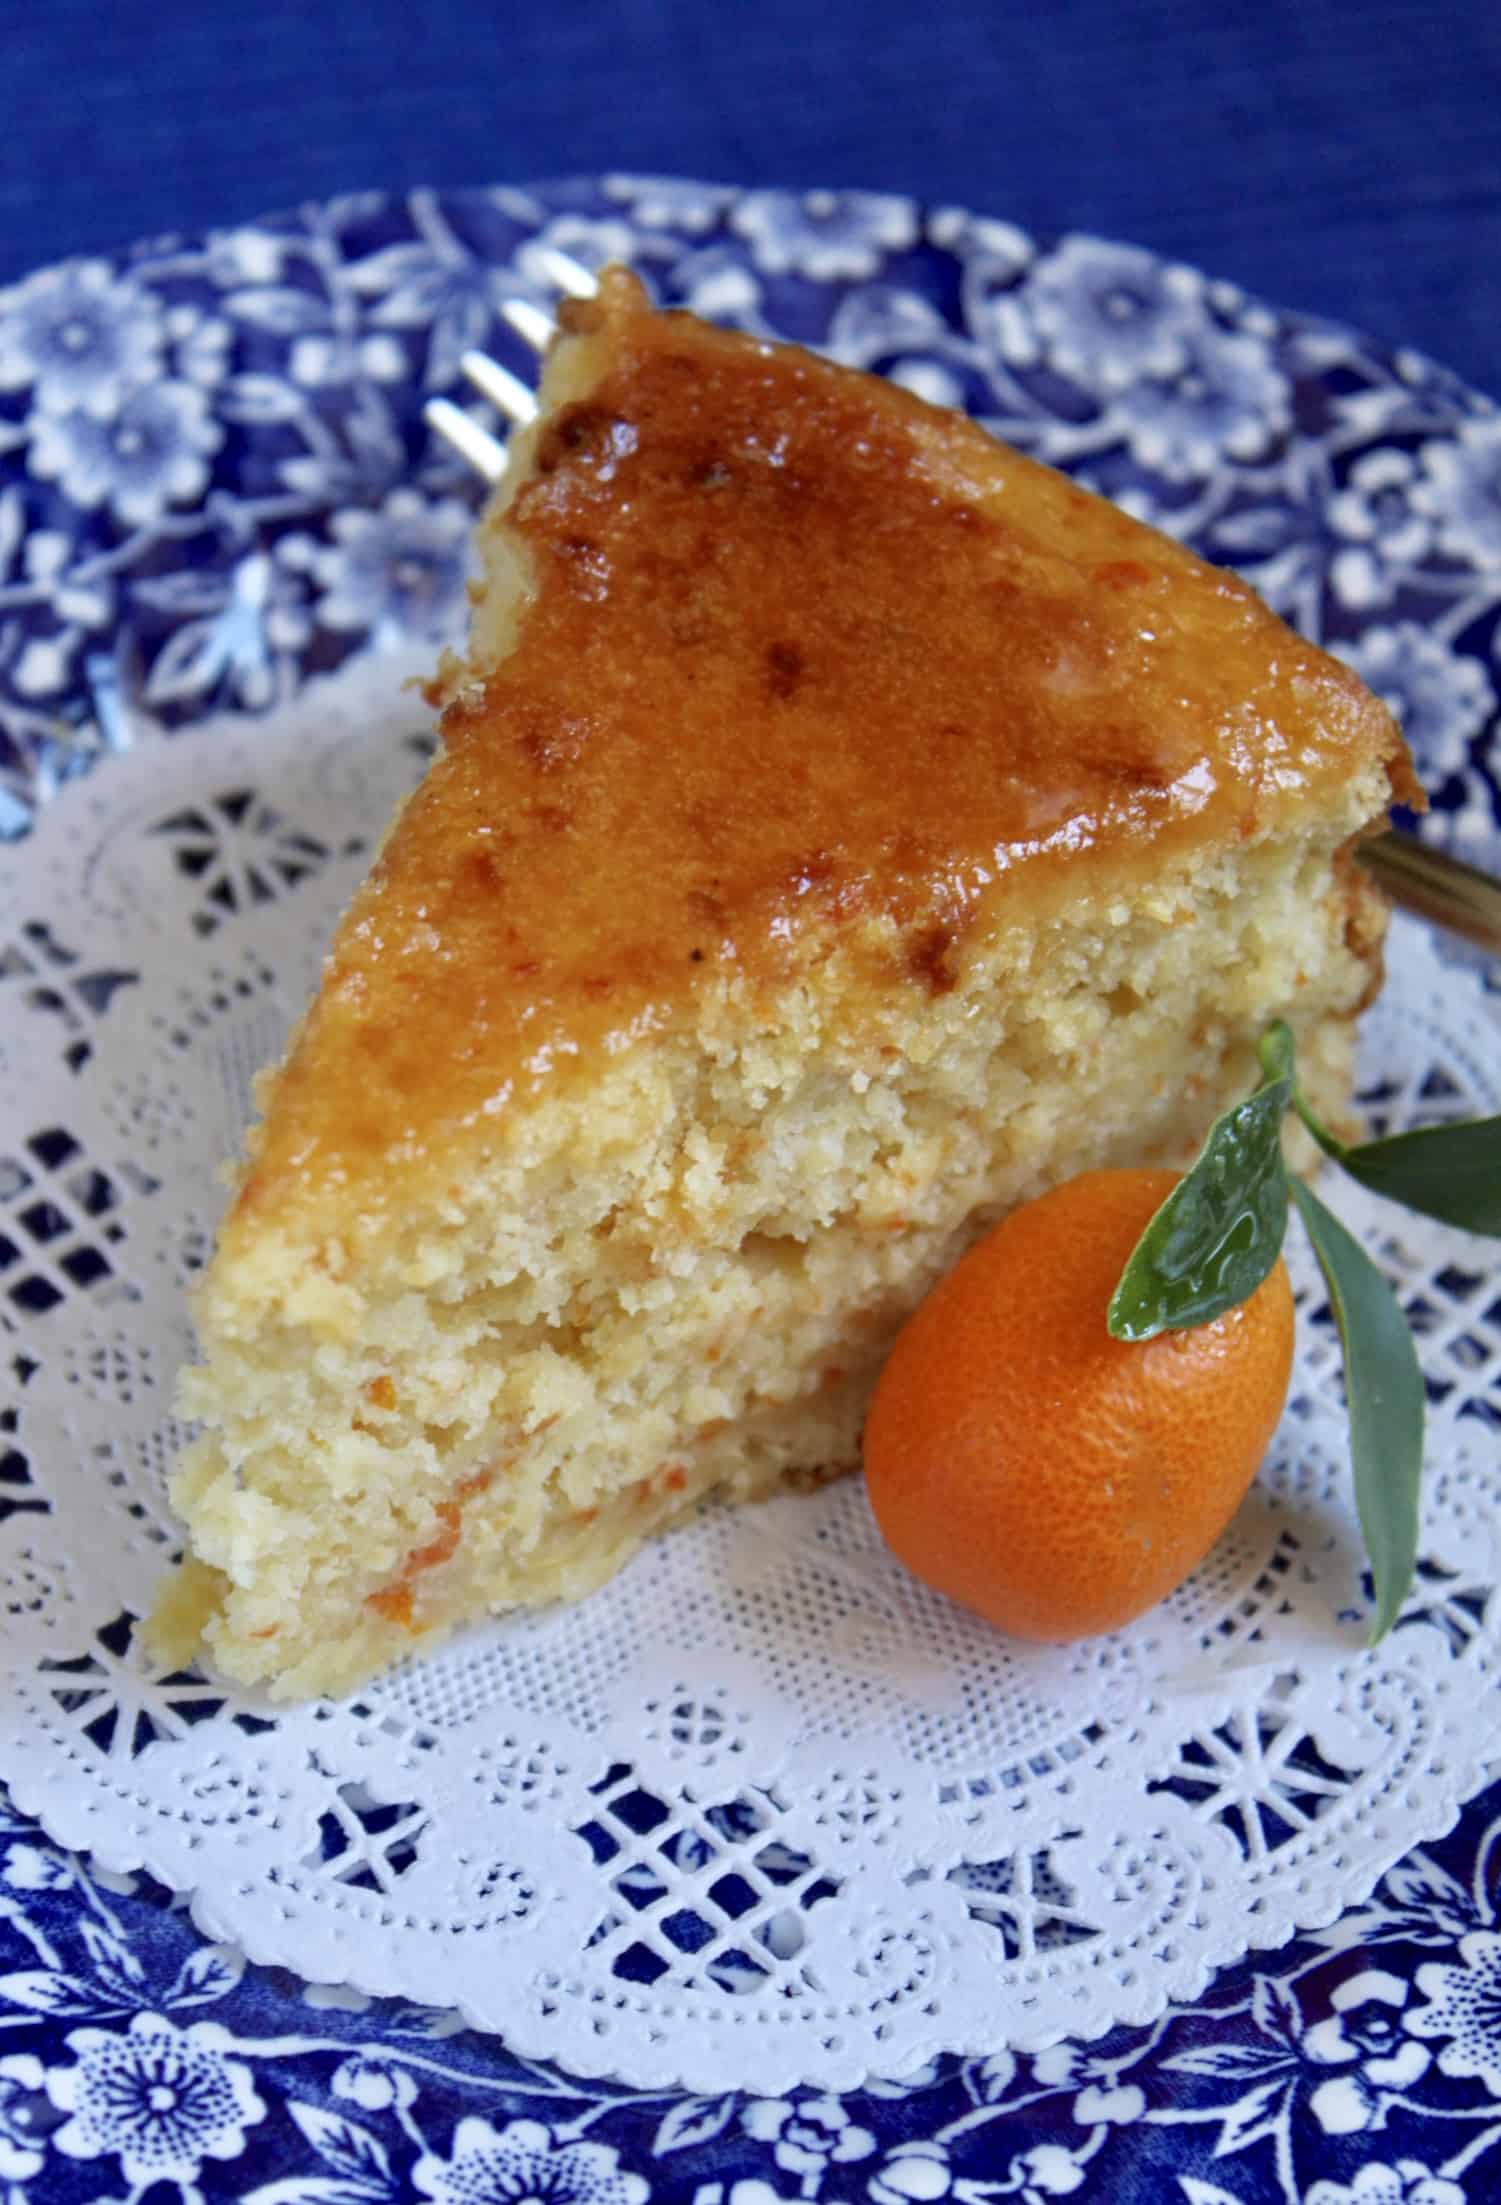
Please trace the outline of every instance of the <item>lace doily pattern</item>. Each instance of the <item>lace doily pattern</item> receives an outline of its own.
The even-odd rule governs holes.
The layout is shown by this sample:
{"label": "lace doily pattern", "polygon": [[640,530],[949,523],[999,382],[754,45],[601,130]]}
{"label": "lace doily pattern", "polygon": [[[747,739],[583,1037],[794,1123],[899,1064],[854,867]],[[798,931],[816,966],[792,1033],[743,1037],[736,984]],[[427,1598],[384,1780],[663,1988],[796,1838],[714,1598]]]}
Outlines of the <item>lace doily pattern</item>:
{"label": "lace doily pattern", "polygon": [[[1443,1828],[1499,1750],[1492,1734],[1501,1315],[1486,1248],[1341,1189],[1341,1206],[1392,1272],[1422,1339],[1434,1419],[1422,1566],[1404,1622],[1376,1654],[1361,1647],[1362,1555],[1348,1497],[1337,1355],[1312,1266],[1299,1255],[1299,1380],[1271,1462],[1233,1530],[1191,1585],[1134,1631],[1064,1654],[1003,1649],[888,1563],[854,1484],[667,1540],[587,1608],[483,1631],[348,1703],[286,1714],[143,1661],[135,1626],[173,1549],[171,1381],[190,1344],[183,1292],[204,1260],[255,1067],[273,1054],[312,981],[327,929],[430,740],[399,689],[459,619],[474,485],[421,427],[420,404],[479,342],[526,368],[496,310],[507,295],[548,296],[538,245],[635,261],[664,299],[885,372],[995,429],[1244,572],[1296,625],[1349,656],[1405,720],[1445,832],[1495,852],[1495,642],[1501,610],[1501,420],[1446,373],[1133,250],[865,194],[757,192],[622,176],[533,192],[351,196],[265,223],[45,271],[0,294],[0,838],[0,1084],[0,1775],[90,1870],[6,1823],[0,1993],[66,2041],[0,2056],[0,2177],[179,2184],[299,2170],[319,2196],[584,2195],[626,2205],[744,2173],[747,2196],[967,2197],[1111,2192],[1125,2133],[1217,2138],[1194,2195],[1238,2152],[1284,2197],[1301,2194],[1297,2134],[1370,2139],[1319,2205],[1385,2194],[1454,2203],[1490,2129],[1443,2142],[1431,2124],[1501,2074],[1478,2016],[1490,1994],[1495,1856],[1398,1868],[1351,1934],[1453,1949],[1410,2005],[1391,1972],[1295,1955],[1258,1980],[1243,2042],[1199,1994],[1218,1962],[1332,1918],[1417,1840]],[[1399,929],[1391,988],[1367,1031],[1367,1102],[1385,1123],[1497,1108],[1501,1058],[1486,969]],[[309,1978],[323,2033],[270,2036],[238,1958],[160,1913],[147,1871],[190,1899],[204,1929]],[[411,2000],[452,2004],[506,2038],[500,2116],[448,2020]],[[900,2075],[841,2105],[806,2091]],[[1183,2026],[1147,2018],[1199,1995]]]}
{"label": "lace doily pattern", "polygon": [[612,2084],[534,2065],[436,2011],[303,1984],[201,1940],[149,1877],[109,1874],[63,1852],[0,1802],[0,1984],[9,2026],[0,2065],[0,2175],[50,2205],[96,2205],[104,2182],[141,2190],[153,2181],[237,2205],[517,2205],[530,2196],[557,2205],[986,2205],[996,2194],[1033,2205],[1069,2195],[1083,2205],[1178,2197],[1195,2205],[1476,2205],[1492,2196],[1501,2128],[1501,1788],[1491,1788],[1450,1836],[1393,1868],[1367,1905],[1275,1955],[1223,1971],[1209,1990],[1146,2027],[1120,2027],[1092,2044],[931,2060],[902,2078],[834,2096],[803,2087],[686,2094]]}
{"label": "lace doily pattern", "polygon": [[[280,1712],[202,1676],[154,1671],[135,1627],[175,1546],[164,1481],[178,1443],[171,1383],[190,1346],[184,1293],[205,1258],[256,1067],[274,1051],[312,981],[323,942],[395,800],[420,772],[430,738],[402,682],[421,656],[371,655],[260,725],[233,716],[183,742],[154,733],[57,797],[5,868],[0,1147],[0,1287],[9,1403],[0,1414],[0,1774],[51,1833],[116,1873],[143,1869],[191,1898],[206,1931],[311,1978],[458,2008],[521,2051],[646,2088],[845,2087],[950,2053],[1029,2049],[1154,2017],[1231,1956],[1333,1918],[1415,1842],[1445,1827],[1501,1748],[1497,1604],[1501,1316],[1479,1244],[1340,1188],[1340,1207],[1394,1277],[1422,1339],[1434,1420],[1420,1581],[1399,1629],[1367,1651],[1361,1545],[1349,1493],[1337,1347],[1310,1259],[1296,1254],[1303,1343],[1289,1412],[1256,1490],[1211,1560],[1175,1598],[1131,1630],[1069,1650],[1014,1648],[910,1579],[881,1547],[857,1481],[752,1511],[710,1513],[580,1607],[487,1627],[341,1703]],[[1364,1085],[1380,1123],[1501,1108],[1497,1015],[1478,978],[1399,926],[1389,989],[1368,1024]]]}

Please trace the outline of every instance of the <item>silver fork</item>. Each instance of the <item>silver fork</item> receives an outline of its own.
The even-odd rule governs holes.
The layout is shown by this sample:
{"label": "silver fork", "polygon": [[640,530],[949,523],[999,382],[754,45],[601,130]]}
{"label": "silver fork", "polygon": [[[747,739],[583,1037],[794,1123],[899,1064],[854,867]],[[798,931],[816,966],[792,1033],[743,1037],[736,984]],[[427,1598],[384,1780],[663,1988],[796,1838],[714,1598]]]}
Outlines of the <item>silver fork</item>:
{"label": "silver fork", "polygon": [[[1392,828],[1366,838],[1356,853],[1392,903],[1495,955],[1501,955],[1501,882],[1486,872],[1409,833]],[[449,399],[438,397],[427,401],[423,412],[429,427],[489,484],[498,481],[506,465],[506,446]],[[485,352],[470,349],[459,362],[466,380],[513,425],[520,426],[534,418],[538,404],[531,386]],[[531,301],[520,297],[502,303],[501,317],[540,358],[557,332],[555,319]],[[591,272],[560,250],[539,247],[535,261],[563,296],[582,298],[592,296],[596,286]]]}
{"label": "silver fork", "polygon": [[[489,483],[496,482],[505,469],[506,446],[477,423],[455,403],[442,397],[429,400],[423,409],[428,426]],[[516,427],[535,417],[538,401],[529,385],[485,352],[471,348],[461,356],[460,367],[468,383]],[[503,319],[539,357],[545,353],[557,330],[555,319],[528,299],[516,298],[505,301],[500,310]],[[578,262],[554,247],[537,248],[536,262],[560,292],[569,297],[588,298],[597,288],[592,274]]]}

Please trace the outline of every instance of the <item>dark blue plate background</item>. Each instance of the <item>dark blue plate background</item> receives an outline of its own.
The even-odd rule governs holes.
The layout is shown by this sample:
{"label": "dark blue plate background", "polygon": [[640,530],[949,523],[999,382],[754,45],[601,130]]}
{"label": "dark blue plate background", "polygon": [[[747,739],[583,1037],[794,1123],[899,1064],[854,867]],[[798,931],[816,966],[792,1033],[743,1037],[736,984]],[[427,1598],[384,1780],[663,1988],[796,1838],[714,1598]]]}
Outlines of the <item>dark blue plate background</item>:
{"label": "dark blue plate background", "polygon": [[[630,252],[666,297],[839,351],[973,409],[1247,573],[1291,618],[1352,658],[1404,715],[1439,808],[1432,831],[1490,847],[1498,808],[1494,730],[1501,593],[1501,420],[1451,375],[1132,251],[1084,240],[1035,247],[1017,231],[866,194],[739,193],[626,179],[523,193],[346,197],[285,218],[46,270],[0,295],[0,832],[18,837],[61,782],[126,745],[143,710],[184,731],[225,706],[258,715],[360,647],[452,629],[475,487],[421,425],[423,394],[451,385],[462,345],[485,342],[524,364],[494,316],[539,235],[585,255]],[[179,1907],[145,1880],[98,1879],[15,1816],[0,1837],[0,2183],[47,2200],[178,2195],[335,2205],[419,2195],[458,2205],[613,2205],[942,2200],[1308,2200],[1310,2205],[1452,2205],[1501,2192],[1501,1789],[1333,1930],[1231,1971],[1154,2027],[1044,2054],[955,2061],[847,2098],[641,2097],[519,2061],[440,2016],[315,1990],[204,1945]],[[0,983],[40,984],[26,944],[0,945]]]}
{"label": "dark blue plate background", "polygon": [[364,186],[441,188],[623,168],[733,178],[745,186],[863,185],[1004,214],[1042,233],[1073,227],[1134,240],[1296,307],[1337,317],[1388,345],[1414,344],[1501,396],[1501,31],[1489,0],[1266,0],[1252,8],[1197,0],[1050,0],[1045,8],[947,0],[902,9],[871,0],[759,0],[753,8],[699,0],[569,0],[566,6],[367,0],[358,7],[275,0],[231,12],[191,0],[10,0],[0,78],[0,283],[77,251],[112,251],[166,229],[200,230]]}

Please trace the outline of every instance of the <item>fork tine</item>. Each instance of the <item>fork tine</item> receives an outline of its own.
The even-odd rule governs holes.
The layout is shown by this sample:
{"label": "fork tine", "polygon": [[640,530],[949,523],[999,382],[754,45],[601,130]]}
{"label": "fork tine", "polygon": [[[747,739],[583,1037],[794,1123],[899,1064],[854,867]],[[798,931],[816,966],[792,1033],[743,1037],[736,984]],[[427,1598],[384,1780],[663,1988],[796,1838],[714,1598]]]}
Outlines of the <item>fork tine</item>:
{"label": "fork tine", "polygon": [[[565,296],[581,299],[592,297],[598,288],[594,274],[572,257],[555,247],[538,246],[533,254],[533,265]],[[545,353],[556,333],[557,323],[545,310],[527,299],[518,297],[506,301],[500,308],[501,316],[518,335],[540,355]]]}
{"label": "fork tine", "polygon": [[477,350],[468,350],[461,356],[460,367],[467,380],[517,425],[523,425],[535,416],[538,407],[535,395],[524,382],[488,355]]}
{"label": "fork tine", "polygon": [[[495,483],[506,469],[506,447],[448,399],[434,398],[423,407],[426,424],[488,482]],[[537,400],[527,384],[487,354],[472,349],[463,355],[459,364],[466,379],[518,427],[532,420],[538,411]],[[592,297],[597,287],[595,276],[569,255],[554,247],[537,247],[534,263],[559,291],[574,298]],[[502,318],[540,355],[546,351],[556,333],[556,324],[541,308],[523,299],[506,300],[501,309]]]}
{"label": "fork tine", "polygon": [[556,333],[557,324],[545,311],[527,300],[518,298],[505,301],[500,308],[501,316],[516,333],[539,355],[544,354]]}
{"label": "fork tine", "polygon": [[565,294],[580,299],[592,297],[597,289],[597,280],[593,273],[571,256],[556,247],[539,245],[534,251],[533,262]]}
{"label": "fork tine", "polygon": [[506,448],[476,423],[455,404],[445,398],[433,398],[424,406],[424,417],[430,429],[449,444],[451,448],[488,482],[498,481],[506,466]]}

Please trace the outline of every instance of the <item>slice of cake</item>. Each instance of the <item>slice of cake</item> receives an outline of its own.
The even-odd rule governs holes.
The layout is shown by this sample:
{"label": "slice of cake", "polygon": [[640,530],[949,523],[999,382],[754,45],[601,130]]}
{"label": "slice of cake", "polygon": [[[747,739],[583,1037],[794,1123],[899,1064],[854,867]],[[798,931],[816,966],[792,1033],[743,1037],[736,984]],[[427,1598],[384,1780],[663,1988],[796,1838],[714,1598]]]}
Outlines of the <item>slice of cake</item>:
{"label": "slice of cake", "polygon": [[175,1482],[191,1555],[158,1612],[158,1639],[284,1694],[340,1689],[470,1616],[584,1594],[711,1493],[741,1501],[854,1465],[866,1398],[896,1328],[935,1279],[998,1212],[1089,1166],[1186,1156],[1216,1111],[1253,1081],[1255,1037],[1286,1016],[1315,1105],[1336,1116],[1347,1096],[1354,1016],[1378,983],[1383,910],[1350,855],[1352,839],[1414,788],[1397,728],[1349,671],[1292,635],[1242,584],[958,418],[874,379],[650,307],[633,278],[614,271],[592,303],[568,308],[532,425],[480,527],[485,566],[469,659],[442,672],[442,749],[337,933],[318,997],[260,1098],[263,1116],[197,1307],[204,1360],[182,1397],[205,1428]]}

